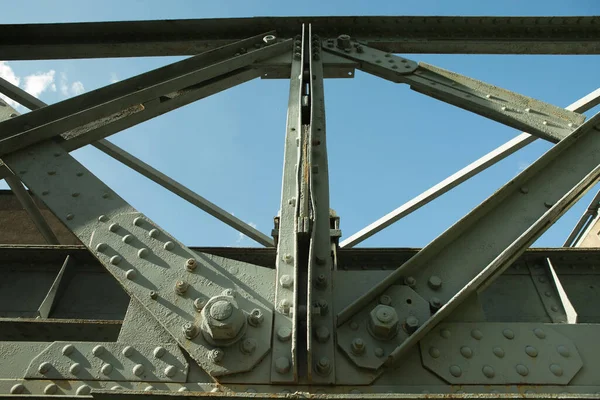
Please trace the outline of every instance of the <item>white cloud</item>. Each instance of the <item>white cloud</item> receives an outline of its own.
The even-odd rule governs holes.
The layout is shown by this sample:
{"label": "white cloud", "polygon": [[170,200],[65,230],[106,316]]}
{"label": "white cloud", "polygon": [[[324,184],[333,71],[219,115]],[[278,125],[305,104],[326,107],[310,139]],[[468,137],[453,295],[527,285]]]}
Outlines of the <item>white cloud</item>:
{"label": "white cloud", "polygon": [[68,81],[66,73],[62,72],[61,74],[60,85],[60,91],[63,96],[69,96],[69,92]]}
{"label": "white cloud", "polygon": [[[35,97],[39,97],[43,92],[49,89],[56,92],[56,86],[54,82],[55,72],[53,69],[46,72],[39,72],[26,76],[22,79],[17,75],[9,64],[5,61],[0,61],[0,77],[6,80],[16,86],[20,86],[23,82],[23,89],[27,92]],[[15,108],[23,109],[23,107],[16,102],[3,95],[0,95],[9,105]]]}
{"label": "white cloud", "polygon": [[75,81],[71,86],[71,93],[74,95],[78,95],[82,94],[85,90],[82,82],[80,81]]}
{"label": "white cloud", "polygon": [[119,79],[116,73],[114,72],[112,72],[110,78],[110,84],[115,83],[119,81]]}
{"label": "white cloud", "polygon": [[38,97],[52,85],[54,81],[55,71],[51,70],[47,72],[40,72],[24,77],[24,90],[33,96]]}
{"label": "white cloud", "polygon": [[[246,239],[248,239],[248,237],[244,234],[240,232],[236,241],[237,245],[238,244],[242,242]],[[254,222],[249,222],[248,225],[249,225],[255,229],[257,229],[257,224],[253,223]]]}

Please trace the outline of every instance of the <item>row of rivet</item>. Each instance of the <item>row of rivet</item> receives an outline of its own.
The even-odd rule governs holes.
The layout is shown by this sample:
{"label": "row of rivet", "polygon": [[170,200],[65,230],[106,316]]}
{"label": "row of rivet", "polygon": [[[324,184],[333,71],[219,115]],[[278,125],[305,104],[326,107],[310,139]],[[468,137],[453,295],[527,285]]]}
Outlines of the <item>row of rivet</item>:
{"label": "row of rivet", "polygon": [[[39,373],[44,375],[51,371],[53,364],[49,362],[45,361],[39,365],[38,370]],[[106,348],[102,345],[96,345],[92,350],[92,354],[97,357],[101,356],[106,353]],[[154,358],[162,358],[166,352],[165,347],[158,346],[153,351]],[[71,344],[66,344],[62,350],[62,354],[68,357],[68,356],[72,354],[76,347]],[[177,370],[174,366],[170,365],[165,368],[164,373],[167,377],[171,377],[176,374]],[[144,366],[140,364],[136,364],[131,371],[137,376],[143,375],[144,370]],[[101,366],[101,372],[105,375],[109,375],[113,369],[112,364],[106,363]],[[125,357],[130,357],[134,354],[135,350],[132,346],[127,346],[123,348],[122,353]],[[81,365],[78,363],[74,363],[70,366],[69,370],[73,375],[77,375],[81,370]]]}

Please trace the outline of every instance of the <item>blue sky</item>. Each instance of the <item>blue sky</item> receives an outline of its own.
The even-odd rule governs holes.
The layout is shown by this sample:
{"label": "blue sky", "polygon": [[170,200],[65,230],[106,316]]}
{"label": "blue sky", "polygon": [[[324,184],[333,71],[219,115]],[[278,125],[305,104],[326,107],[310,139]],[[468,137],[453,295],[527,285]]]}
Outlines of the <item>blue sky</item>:
{"label": "blue sky", "polygon": [[[331,206],[339,213],[345,238],[521,132],[411,91],[408,87],[393,84],[357,71],[355,79],[327,80],[325,86],[331,193]],[[255,80],[112,136],[110,140],[269,235],[279,206],[288,88],[286,80]],[[153,1],[29,1],[26,7],[3,7],[0,23],[62,22],[303,15],[600,15],[600,2],[595,0],[465,1],[302,1],[296,6],[284,1]],[[522,56],[424,55],[410,54],[408,58],[423,61],[564,107],[599,87],[600,56]],[[253,246],[257,244],[88,145],[72,154],[128,201],[188,245],[213,246]],[[551,147],[542,141],[536,142],[361,244],[370,247],[423,247]],[[0,62],[0,72],[49,104],[178,60],[172,57],[157,58]],[[539,240],[535,246],[560,246],[596,191],[596,187]]]}

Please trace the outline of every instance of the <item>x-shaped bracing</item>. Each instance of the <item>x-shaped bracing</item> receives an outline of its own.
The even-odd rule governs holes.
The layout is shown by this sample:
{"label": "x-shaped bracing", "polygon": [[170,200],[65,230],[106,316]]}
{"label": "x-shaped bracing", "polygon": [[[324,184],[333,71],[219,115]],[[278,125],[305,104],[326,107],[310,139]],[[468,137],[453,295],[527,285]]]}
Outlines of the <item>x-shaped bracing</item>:
{"label": "x-shaped bracing", "polygon": [[[256,378],[256,383],[304,381],[325,384],[344,382],[344,377],[336,376],[336,349],[332,332],[336,331],[337,345],[357,366],[375,371],[373,378],[394,362],[470,295],[486,286],[596,182],[600,173],[600,141],[597,137],[598,116],[585,123],[582,115],[434,67],[370,48],[343,35],[337,38],[319,38],[306,27],[297,37],[282,39],[271,33],[249,38],[47,107],[4,83],[0,89],[21,99],[23,104],[37,111],[20,116],[4,106],[0,134],[0,155],[8,167],[73,231],[134,299],[140,302],[203,369],[222,382],[231,374],[248,371],[267,357],[272,368],[269,378]],[[333,55],[364,71],[397,83],[407,83],[415,90],[558,144],[522,173],[386,278],[343,310],[333,310],[331,285],[335,277],[336,240],[331,235],[323,90],[325,59]],[[208,255],[194,253],[120,198],[67,153],[90,143],[171,190],[184,192],[178,184],[102,138],[191,102],[262,75],[262,68],[272,59],[289,59],[290,89],[275,280],[275,305],[270,300],[270,289],[232,279],[231,270],[251,267],[232,260],[216,261]],[[347,342],[357,329],[370,330],[368,320],[379,302],[375,298],[397,284],[405,286],[430,305],[425,319],[404,326],[389,339],[379,331],[374,333],[383,351],[376,360],[362,361],[357,344]],[[264,245],[271,245],[271,239],[214,209],[218,217]],[[299,353],[307,350],[307,377],[299,376]],[[305,341],[298,341],[298,321],[306,317],[308,327]],[[237,318],[235,328],[223,328],[218,321],[231,315]],[[194,202],[195,194],[187,192],[188,200]],[[597,103],[597,97],[588,102],[588,107]]]}

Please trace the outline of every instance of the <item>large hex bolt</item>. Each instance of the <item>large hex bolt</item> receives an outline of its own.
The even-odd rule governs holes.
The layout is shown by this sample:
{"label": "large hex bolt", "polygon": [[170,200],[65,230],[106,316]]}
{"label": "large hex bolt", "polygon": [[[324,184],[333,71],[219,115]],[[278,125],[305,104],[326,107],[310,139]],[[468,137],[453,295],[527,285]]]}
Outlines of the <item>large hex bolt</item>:
{"label": "large hex bolt", "polygon": [[236,342],[243,336],[246,326],[246,318],[243,312],[239,307],[237,302],[233,296],[219,295],[210,298],[201,312],[202,321],[201,324],[201,330],[205,339],[212,344],[220,346],[230,345]]}
{"label": "large hex bolt", "polygon": [[399,323],[399,319],[395,309],[393,307],[385,305],[377,305],[370,313],[370,317],[368,326],[371,334],[376,338],[385,340],[393,338],[398,331]]}
{"label": "large hex bolt", "polygon": [[346,49],[351,48],[351,38],[349,35],[343,34],[338,36],[337,41],[337,47],[341,49]]}

